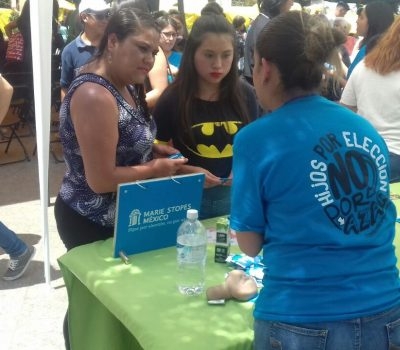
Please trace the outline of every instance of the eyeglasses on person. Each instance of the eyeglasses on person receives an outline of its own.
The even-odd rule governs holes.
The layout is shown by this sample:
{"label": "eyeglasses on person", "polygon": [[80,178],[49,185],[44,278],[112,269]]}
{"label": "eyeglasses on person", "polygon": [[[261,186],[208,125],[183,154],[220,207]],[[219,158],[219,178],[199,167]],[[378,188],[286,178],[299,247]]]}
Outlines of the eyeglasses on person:
{"label": "eyeglasses on person", "polygon": [[176,32],[161,32],[161,33],[164,37],[166,39],[176,39],[178,35]]}
{"label": "eyeglasses on person", "polygon": [[92,11],[88,12],[87,13],[87,14],[93,17],[98,21],[104,21],[109,19],[111,15],[111,12],[109,11],[103,11],[99,12]]}

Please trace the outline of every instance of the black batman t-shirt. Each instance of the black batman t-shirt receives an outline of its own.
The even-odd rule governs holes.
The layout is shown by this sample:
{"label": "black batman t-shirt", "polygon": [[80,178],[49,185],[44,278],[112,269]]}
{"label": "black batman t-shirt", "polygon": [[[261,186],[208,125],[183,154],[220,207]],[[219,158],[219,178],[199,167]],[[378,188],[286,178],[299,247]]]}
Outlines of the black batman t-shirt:
{"label": "black batman t-shirt", "polygon": [[[157,126],[157,140],[164,142],[172,140],[174,147],[178,149],[188,160],[188,164],[201,167],[209,171],[218,177],[229,177],[232,165],[232,148],[234,136],[245,124],[230,106],[223,106],[221,102],[217,101],[207,101],[196,99],[192,107],[191,122],[191,133],[186,132],[189,130],[183,130],[179,122],[178,99],[178,91],[175,89],[168,89],[159,99],[153,113]],[[243,83],[244,94],[249,111],[249,115],[251,119],[257,118],[257,102],[253,91],[251,87]]]}

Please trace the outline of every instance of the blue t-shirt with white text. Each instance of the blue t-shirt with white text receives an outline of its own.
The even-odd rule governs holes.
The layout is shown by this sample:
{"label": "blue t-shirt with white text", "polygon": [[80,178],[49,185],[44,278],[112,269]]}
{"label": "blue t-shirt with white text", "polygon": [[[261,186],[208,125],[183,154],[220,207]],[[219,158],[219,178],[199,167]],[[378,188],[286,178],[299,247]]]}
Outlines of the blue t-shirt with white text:
{"label": "blue t-shirt with white text", "polygon": [[396,210],[389,196],[389,154],[385,143],[369,122],[347,109],[322,97],[314,95],[293,100],[245,127],[236,135],[234,143],[231,228],[237,231],[252,231],[264,235],[263,262],[267,268],[263,282],[264,286],[257,301],[254,314],[256,319],[298,323],[332,321],[366,316],[375,314],[400,304],[400,285],[393,242],[395,231]]}

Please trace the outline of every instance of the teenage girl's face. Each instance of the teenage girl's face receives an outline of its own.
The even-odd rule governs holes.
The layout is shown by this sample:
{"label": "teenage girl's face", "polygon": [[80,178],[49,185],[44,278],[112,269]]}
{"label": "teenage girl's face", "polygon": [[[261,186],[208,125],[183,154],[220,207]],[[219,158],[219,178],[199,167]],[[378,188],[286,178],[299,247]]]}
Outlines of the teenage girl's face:
{"label": "teenage girl's face", "polygon": [[144,29],[138,34],[133,34],[127,37],[123,41],[118,41],[115,36],[109,39],[109,48],[111,44],[111,54],[112,58],[110,63],[115,79],[125,84],[130,84],[134,83],[138,84],[142,84],[154,64],[155,59],[155,55],[158,51],[159,39],[159,34],[155,29],[149,28],[148,29]]}
{"label": "teenage girl's face", "polygon": [[169,25],[162,29],[160,37],[160,45],[164,52],[168,53],[171,52],[176,42],[178,33],[176,31],[172,25]]}
{"label": "teenage girl's face", "polygon": [[364,37],[367,34],[368,30],[368,19],[366,13],[365,8],[364,8],[359,15],[357,21],[357,34]]}
{"label": "teenage girl's face", "polygon": [[194,56],[194,62],[195,68],[199,77],[199,84],[208,85],[219,85],[223,79],[229,72],[232,66],[234,53],[233,40],[230,34],[222,34],[208,33],[204,35],[202,43],[197,49]]}

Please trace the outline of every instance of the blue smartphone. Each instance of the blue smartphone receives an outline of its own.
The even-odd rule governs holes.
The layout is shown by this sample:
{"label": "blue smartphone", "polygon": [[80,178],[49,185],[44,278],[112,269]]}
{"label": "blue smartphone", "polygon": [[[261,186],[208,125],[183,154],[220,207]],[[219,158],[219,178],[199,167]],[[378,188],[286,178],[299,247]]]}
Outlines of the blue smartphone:
{"label": "blue smartphone", "polygon": [[180,153],[174,153],[176,154],[169,155],[168,158],[171,159],[177,159],[184,158],[184,156]]}

